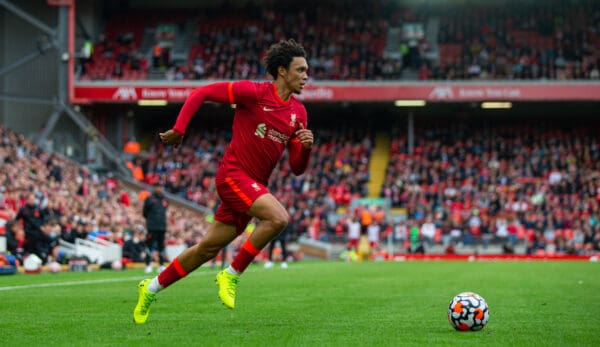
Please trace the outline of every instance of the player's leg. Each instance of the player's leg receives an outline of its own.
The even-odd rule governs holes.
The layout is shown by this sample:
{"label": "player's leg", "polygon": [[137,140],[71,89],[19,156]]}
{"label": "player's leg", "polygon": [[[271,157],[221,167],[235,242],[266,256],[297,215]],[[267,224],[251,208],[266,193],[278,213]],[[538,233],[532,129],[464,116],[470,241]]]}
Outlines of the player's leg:
{"label": "player's leg", "polygon": [[283,268],[287,268],[287,259],[288,253],[287,251],[285,238],[281,237],[277,240],[279,240],[281,248],[282,261],[281,266]]}
{"label": "player's leg", "polygon": [[236,214],[236,221],[238,229],[238,234],[242,232],[252,216],[261,220],[250,236],[242,245],[229,267],[222,271],[217,276],[216,281],[219,286],[219,296],[222,302],[229,308],[234,308],[236,295],[236,290],[239,277],[258,254],[267,244],[272,239],[284,229],[288,222],[289,216],[284,207],[269,193],[264,193],[255,199],[247,213],[242,215]]}
{"label": "player's leg", "polygon": [[216,281],[219,286],[219,296],[225,305],[230,308],[234,308],[237,283],[240,276],[260,251],[276,235],[288,224],[288,214],[284,207],[269,192],[265,186],[241,172],[217,172],[216,182],[219,195],[224,203],[219,206],[219,210],[225,205],[221,214],[217,211],[215,218],[223,221],[234,222],[237,228],[237,233],[241,234],[253,216],[261,220],[248,239],[244,242],[232,261],[231,265],[217,275]]}
{"label": "player's leg", "polygon": [[146,264],[145,273],[149,273],[153,271],[152,262],[154,254],[154,250],[153,252],[155,240],[153,232],[148,231],[145,242],[146,247],[146,251],[145,264]]}
{"label": "player's leg", "polygon": [[161,272],[165,269],[164,264],[167,261],[165,251],[165,237],[166,231],[162,231],[159,233],[157,233],[157,237],[156,241],[158,256],[158,262],[159,266],[157,272]]}
{"label": "player's leg", "polygon": [[289,215],[286,210],[272,194],[268,193],[262,195],[256,199],[248,211],[248,215],[258,218],[260,221],[248,239],[244,243],[234,259],[230,267],[233,272],[237,274],[242,274],[259,252],[276,236],[285,228],[289,220]]}
{"label": "player's leg", "polygon": [[265,268],[269,268],[273,267],[273,254],[275,246],[275,240],[274,240],[269,243],[269,249],[268,254],[269,252],[269,257],[267,261],[265,262],[264,266]]}
{"label": "player's leg", "polygon": [[134,321],[139,324],[145,323],[148,317],[150,306],[155,299],[156,293],[181,279],[204,263],[216,256],[220,249],[225,246],[237,237],[236,226],[215,221],[209,229],[206,235],[201,242],[187,249],[174,259],[168,267],[157,276],[152,279],[148,279],[141,281],[138,285],[138,301],[134,311]]}
{"label": "player's leg", "polygon": [[280,202],[271,194],[266,194],[259,197],[253,204],[248,212],[248,214],[259,219],[260,221],[253,233],[251,234],[250,239],[254,246],[261,249],[265,247],[269,242],[283,231],[289,222],[289,214]]}
{"label": "player's leg", "polygon": [[212,259],[217,255],[219,251],[237,237],[236,227],[216,220],[211,226],[201,242],[183,251],[180,255],[175,258],[167,268],[152,280],[149,290],[153,292],[157,292],[165,288],[184,277],[206,262]]}
{"label": "player's leg", "polygon": [[214,221],[206,235],[199,244],[193,246],[184,251],[181,255],[177,257],[183,269],[188,273],[194,270],[201,265],[217,256],[218,252],[232,241],[238,236],[238,232],[236,226],[232,224],[227,224],[217,220]]}

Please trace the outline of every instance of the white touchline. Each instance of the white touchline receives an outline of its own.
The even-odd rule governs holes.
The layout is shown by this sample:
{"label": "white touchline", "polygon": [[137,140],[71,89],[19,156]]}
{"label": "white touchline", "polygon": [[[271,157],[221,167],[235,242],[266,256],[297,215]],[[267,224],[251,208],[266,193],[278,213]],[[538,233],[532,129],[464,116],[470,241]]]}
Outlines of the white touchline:
{"label": "white touchline", "polygon": [[[20,285],[0,287],[0,291],[8,291],[22,289],[27,289],[49,287],[70,286],[107,283],[122,282],[140,280],[148,277],[146,276],[138,276],[134,277],[115,278],[109,279],[86,280],[76,281],[60,282],[50,283],[42,283],[27,285]],[[208,275],[216,275],[212,272],[195,272],[189,276]],[[301,268],[301,266],[295,266],[292,268],[296,269]],[[251,269],[252,271],[247,272],[253,272],[257,270],[263,270],[261,269]]]}
{"label": "white touchline", "polygon": [[102,283],[121,282],[139,280],[143,279],[145,277],[130,277],[128,278],[123,278],[105,279],[93,280],[73,281],[65,282],[47,283],[43,283],[27,285],[20,285],[12,286],[0,287],[0,291],[5,291],[21,289],[26,289],[46,287],[71,286],[76,285],[97,284]]}
{"label": "white touchline", "polygon": [[[0,287],[0,291],[5,291],[21,289],[26,289],[46,287],[71,286],[93,284],[111,283],[118,282],[123,282],[140,280],[149,277],[145,276],[139,276],[135,277],[128,277],[120,278],[104,279],[90,280],[72,281],[64,282],[46,283],[42,283],[27,285],[18,285],[12,286]],[[192,275],[208,274],[212,273],[206,272],[200,272]]]}

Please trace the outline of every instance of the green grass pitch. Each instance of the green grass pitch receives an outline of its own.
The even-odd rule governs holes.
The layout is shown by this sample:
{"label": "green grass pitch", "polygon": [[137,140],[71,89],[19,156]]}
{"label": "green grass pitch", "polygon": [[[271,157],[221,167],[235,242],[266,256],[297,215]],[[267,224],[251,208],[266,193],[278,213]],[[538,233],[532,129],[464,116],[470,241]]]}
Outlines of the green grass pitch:
{"label": "green grass pitch", "polygon": [[[264,269],[259,265],[252,265],[239,282],[236,310],[228,310],[219,303],[213,281],[217,270],[203,268],[159,294],[146,324],[137,326],[132,321],[132,310],[137,299],[136,284],[145,275],[139,270],[4,276],[0,278],[0,346],[279,346],[600,346],[600,264],[584,262],[416,262],[355,263],[305,261],[293,264],[287,269]],[[447,307],[453,296],[464,291],[475,291],[485,298],[490,308],[490,322],[481,332],[456,332],[447,321]]]}

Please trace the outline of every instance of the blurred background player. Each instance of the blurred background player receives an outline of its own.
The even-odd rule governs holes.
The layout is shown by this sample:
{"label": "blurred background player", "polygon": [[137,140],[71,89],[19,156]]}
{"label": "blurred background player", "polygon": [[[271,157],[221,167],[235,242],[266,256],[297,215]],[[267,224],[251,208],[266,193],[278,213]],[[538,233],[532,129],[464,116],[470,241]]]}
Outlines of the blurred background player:
{"label": "blurred background player", "polygon": [[26,204],[19,210],[15,219],[22,221],[26,240],[24,247],[25,254],[35,254],[46,263],[47,257],[49,240],[42,229],[42,225],[44,225],[45,215],[34,193],[30,193],[27,195]]}
{"label": "blurred background player", "polygon": [[273,255],[275,248],[276,243],[278,242],[280,246],[281,263],[281,267],[285,269],[288,267],[287,261],[288,253],[286,245],[286,241],[288,237],[289,229],[289,224],[285,229],[270,242],[269,249],[269,256],[268,261],[264,263],[265,268],[272,268],[274,264],[273,261]]}
{"label": "blurred background player", "polygon": [[236,104],[233,126],[233,135],[216,174],[217,191],[221,200],[213,222],[202,241],[181,253],[167,268],[154,278],[141,281],[138,285],[138,301],[134,311],[134,321],[139,324],[146,322],[150,306],[158,292],[184,277],[204,263],[214,258],[221,249],[238,237],[245,229],[252,217],[256,217],[260,222],[234,258],[231,265],[216,275],[219,298],[229,308],[234,308],[237,284],[240,276],[261,250],[287,226],[290,217],[288,212],[278,200],[267,189],[268,180],[287,147],[289,154],[289,161],[293,174],[302,174],[307,168],[313,143],[313,134],[307,128],[307,117],[305,107],[291,94],[300,94],[308,79],[306,53],[303,47],[294,40],[286,40],[272,45],[267,52],[264,61],[268,72],[275,81],[259,83],[246,81],[214,83],[195,89],[185,102],[172,129],[159,135],[165,144],[177,147],[182,144],[183,136],[192,117],[205,101]]}
{"label": "blurred background player", "polygon": [[165,236],[167,225],[166,215],[168,206],[168,202],[163,193],[163,185],[157,182],[154,186],[152,194],[144,200],[143,215],[146,220],[146,227],[147,231],[146,242],[147,249],[145,259],[146,267],[145,272],[149,273],[153,271],[152,262],[153,258],[159,264],[158,271],[164,270],[165,254]]}

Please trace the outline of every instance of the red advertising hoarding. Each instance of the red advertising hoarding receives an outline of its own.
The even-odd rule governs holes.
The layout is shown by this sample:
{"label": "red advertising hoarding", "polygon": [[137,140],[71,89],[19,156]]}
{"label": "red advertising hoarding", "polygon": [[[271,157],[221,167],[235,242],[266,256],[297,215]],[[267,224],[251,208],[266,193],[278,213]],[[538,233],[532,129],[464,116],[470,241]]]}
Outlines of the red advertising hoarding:
{"label": "red advertising hoarding", "polygon": [[[425,100],[431,102],[506,101],[600,101],[600,83],[584,82],[556,83],[434,83],[364,83],[316,82],[306,86],[300,98],[305,101],[316,102],[383,102],[399,100]],[[193,90],[193,89],[204,84],[165,84],[142,82],[138,84],[110,83],[102,82],[100,83],[80,83],[75,85],[73,103],[92,103],[97,102],[120,103],[129,103],[141,100],[164,100],[175,103],[182,103]]]}

